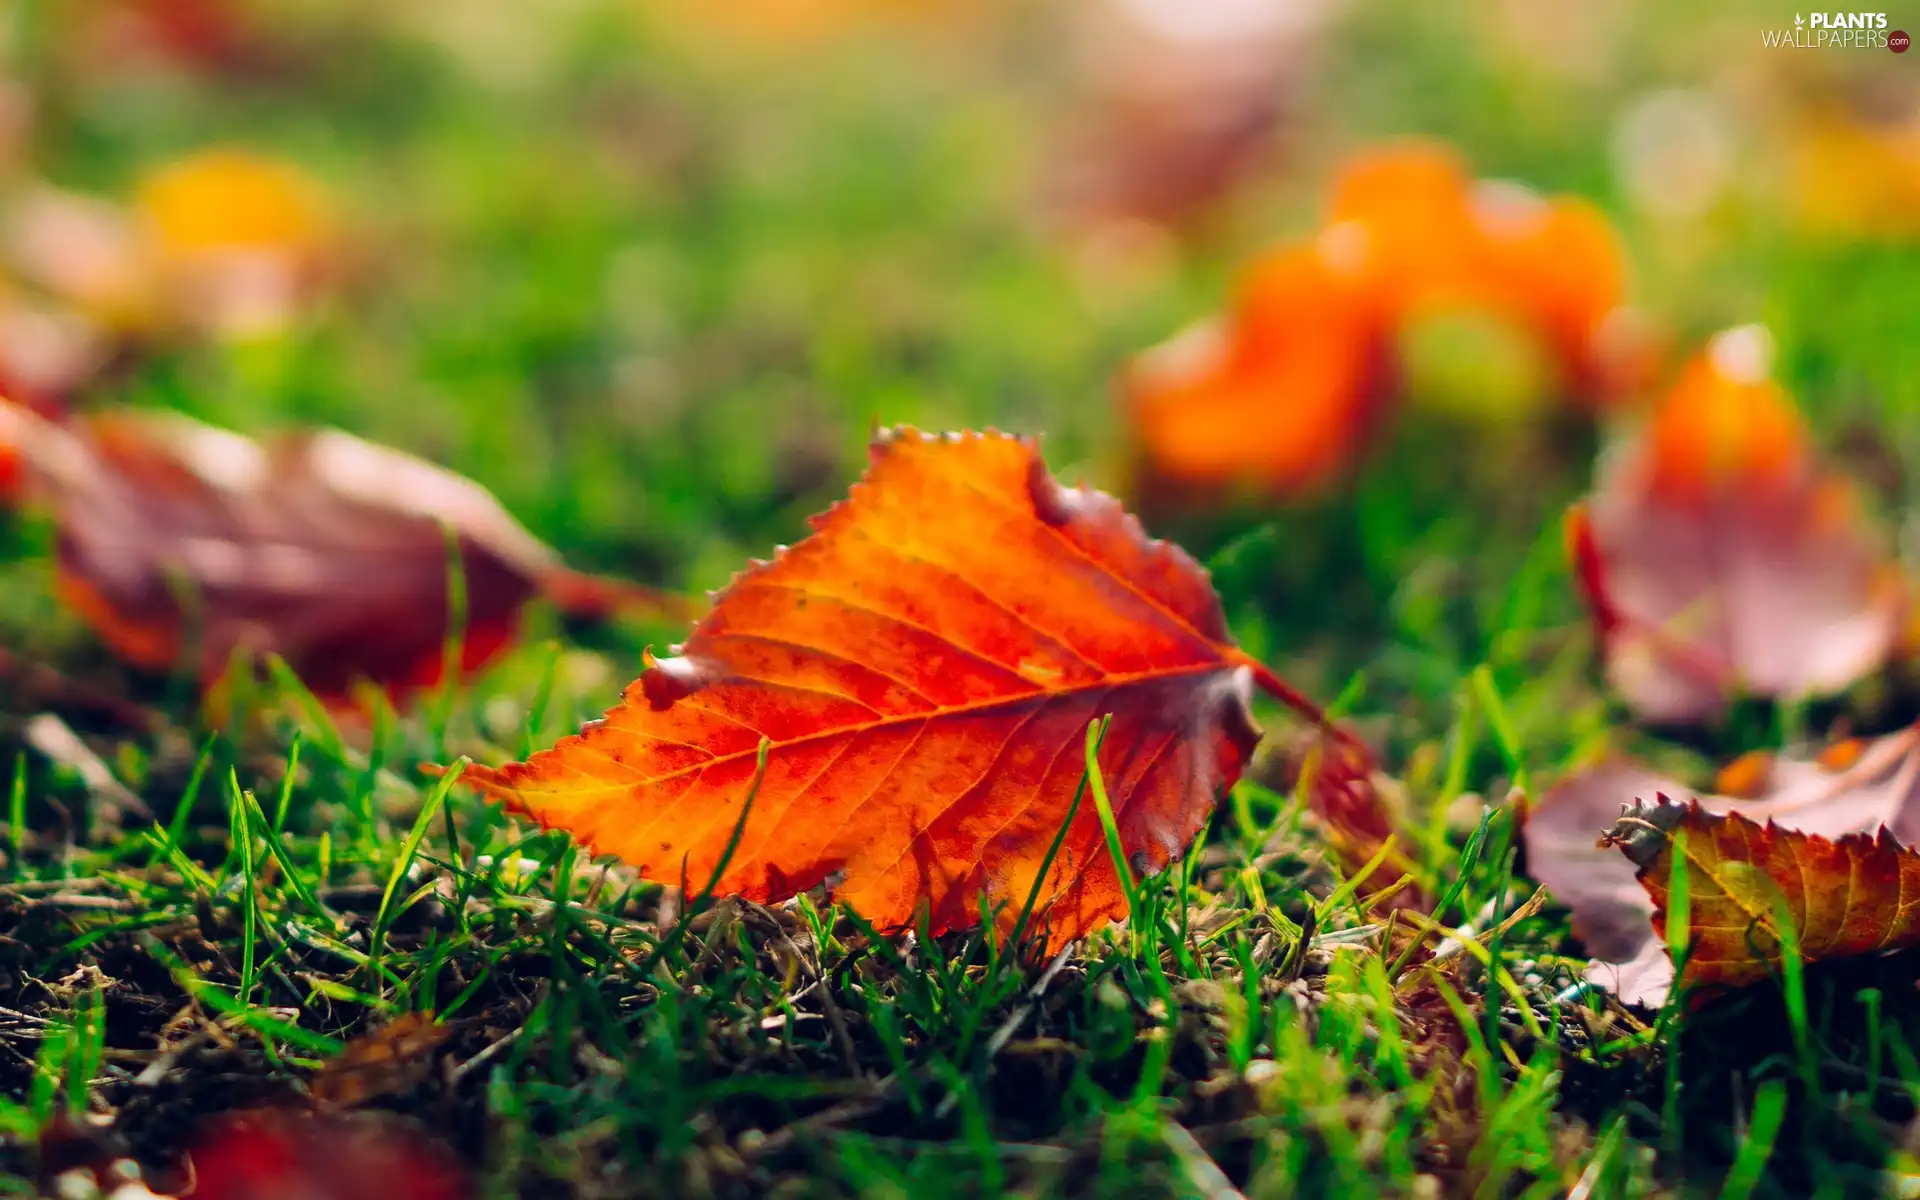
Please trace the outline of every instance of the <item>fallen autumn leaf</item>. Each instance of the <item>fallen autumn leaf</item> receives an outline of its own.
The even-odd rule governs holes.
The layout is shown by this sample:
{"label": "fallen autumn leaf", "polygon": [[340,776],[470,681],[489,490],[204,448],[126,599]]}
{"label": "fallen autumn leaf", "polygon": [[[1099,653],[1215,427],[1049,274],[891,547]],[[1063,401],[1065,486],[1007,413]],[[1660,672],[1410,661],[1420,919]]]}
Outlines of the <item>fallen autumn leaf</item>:
{"label": "fallen autumn leaf", "polygon": [[375,1196],[400,1200],[461,1200],[473,1194],[472,1184],[456,1161],[434,1140],[396,1128],[392,1114],[370,1119],[318,1116],[295,1111],[260,1110],[230,1114],[208,1123],[188,1148],[194,1181],[185,1195],[195,1200],[357,1200]]}
{"label": "fallen autumn leaf", "polygon": [[[1055,482],[1031,442],[995,433],[932,437],[901,429],[875,440],[870,470],[845,501],[812,521],[815,535],[738,575],[672,658],[654,660],[606,718],[523,763],[468,769],[465,780],[542,825],[567,831],[594,852],[621,856],[647,878],[772,903],[838,876],[837,895],[881,928],[906,928],[924,906],[934,933],[993,918],[1006,931],[1032,895],[1033,925],[1056,948],[1125,913],[1127,901],[1092,802],[1073,809],[1089,722],[1112,714],[1099,759],[1124,852],[1139,870],[1156,871],[1193,839],[1219,795],[1238,778],[1259,736],[1246,709],[1253,682],[1317,718],[1319,713],[1234,644],[1207,576],[1180,548],[1150,540],[1112,496]],[[1049,846],[1072,810],[1072,822],[1049,866]],[[767,744],[764,778],[755,778],[761,743]]]}
{"label": "fallen autumn leaf", "polygon": [[[1690,796],[1707,815],[1737,814],[1795,832],[1829,838],[1886,829],[1903,844],[1920,839],[1920,727],[1911,727],[1867,743],[1846,742],[1813,760],[1743,758],[1721,777],[1722,794],[1696,793],[1681,783],[1626,759],[1612,759],[1576,773],[1551,789],[1527,815],[1522,831],[1528,873],[1571,909],[1574,929],[1594,959],[1587,978],[1627,1001],[1657,1008],[1672,984],[1672,964],[1650,921],[1655,907],[1635,876],[1633,865],[1595,840],[1626,808],[1659,795]],[[1753,785],[1741,795],[1723,794],[1737,781]]]}
{"label": "fallen autumn leaf", "polygon": [[1644,436],[1617,447],[1602,461],[1593,495],[1567,515],[1568,548],[1594,616],[1609,680],[1640,719],[1684,724],[1712,719],[1740,692],[1781,699],[1839,691],[1882,664],[1895,644],[1908,597],[1899,572],[1883,555],[1876,531],[1859,512],[1853,489],[1820,468],[1799,418],[1782,389],[1769,378],[1770,343],[1756,326],[1723,332],[1686,370],[1654,415]]}
{"label": "fallen autumn leaf", "polygon": [[120,657],[144,670],[171,671],[190,653],[203,686],[212,687],[238,656],[280,655],[321,699],[344,703],[363,678],[400,692],[433,684],[442,675],[450,616],[451,539],[456,542],[465,591],[465,637],[458,656],[462,670],[476,670],[513,639],[523,604],[543,594],[569,613],[600,618],[627,607],[672,614],[684,607],[652,589],[579,575],[521,526],[479,485],[418,458],[335,431],[286,434],[264,443],[170,414],[127,412],[96,414],[64,426],[0,400],[0,457],[17,456],[28,500],[49,508],[57,525],[60,593]]}
{"label": "fallen autumn leaf", "polygon": [[1281,495],[1313,490],[1348,471],[1380,424],[1398,381],[1395,341],[1413,321],[1451,312],[1487,312],[1510,324],[1547,353],[1562,389],[1591,403],[1607,400],[1634,371],[1641,346],[1619,344],[1625,272],[1616,236],[1598,209],[1570,197],[1542,197],[1518,185],[1472,180],[1451,149],[1412,141],[1355,156],[1334,181],[1323,225],[1313,236],[1264,255],[1243,272],[1224,318],[1203,323],[1141,357],[1123,376],[1122,386],[1147,470],[1172,482],[1207,486],[1241,481]]}
{"label": "fallen autumn leaf", "polygon": [[1883,828],[1873,835],[1853,833],[1834,839],[1753,821],[1737,812],[1716,816],[1696,804],[1678,805],[1663,797],[1628,810],[1603,836],[1602,843],[1619,848],[1632,863],[1654,906],[1653,930],[1665,939],[1675,845],[1682,847],[1689,895],[1685,943],[1689,949],[1678,982],[1694,994],[1696,1004],[1717,989],[1745,986],[1770,977],[1793,946],[1803,961],[1820,961],[1920,945],[1920,853],[1906,848]]}

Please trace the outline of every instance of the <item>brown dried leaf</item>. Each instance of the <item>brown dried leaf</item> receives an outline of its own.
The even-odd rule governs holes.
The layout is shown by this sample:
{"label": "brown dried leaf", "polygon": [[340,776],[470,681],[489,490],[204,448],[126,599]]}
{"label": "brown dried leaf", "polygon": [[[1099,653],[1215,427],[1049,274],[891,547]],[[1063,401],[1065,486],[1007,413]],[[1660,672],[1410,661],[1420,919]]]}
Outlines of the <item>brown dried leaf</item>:
{"label": "brown dried leaf", "polygon": [[1322,0],[1298,0],[1252,5],[1214,0],[1109,0],[1075,7],[1066,48],[1082,98],[1048,162],[1045,184],[1049,206],[1074,223],[1099,227],[1139,222],[1178,227],[1206,211],[1268,160],[1286,108],[1306,76],[1311,50],[1332,8]]}
{"label": "brown dried leaf", "polygon": [[[1696,796],[1704,812],[1717,815],[1737,812],[1755,822],[1771,821],[1789,830],[1831,838],[1885,828],[1904,844],[1920,838],[1920,729],[1920,725],[1862,744],[1850,741],[1814,760],[1773,760],[1758,795],[1746,796],[1703,794],[1631,761],[1614,759],[1575,774],[1556,786],[1527,815],[1523,831],[1529,873],[1572,910],[1575,931],[1596,959],[1588,978],[1632,1002],[1658,1006],[1670,986],[1673,974],[1664,944],[1652,928],[1653,905],[1636,879],[1633,864],[1596,841],[1631,805],[1663,795]],[[1742,760],[1741,770],[1752,770],[1751,760]]]}
{"label": "brown dried leaf", "polygon": [[1310,492],[1345,475],[1380,430],[1403,387],[1400,341],[1425,322],[1488,318],[1551,362],[1564,388],[1595,408],[1608,402],[1642,353],[1622,302],[1625,269],[1618,239],[1600,211],[1571,197],[1543,197],[1519,187],[1472,179],[1458,156],[1444,146],[1417,142],[1386,145],[1352,157],[1332,184],[1322,228],[1313,236],[1261,255],[1244,268],[1222,317],[1196,326],[1133,363],[1120,380],[1147,479],[1157,485],[1211,488],[1239,482],[1284,496]]}
{"label": "brown dried leaf", "polygon": [[351,1041],[339,1056],[326,1062],[310,1082],[308,1092],[317,1105],[332,1108],[355,1108],[374,1099],[407,1091],[426,1077],[433,1065],[432,1053],[451,1036],[451,1027],[438,1023],[431,1012],[405,1013],[382,1026]]}
{"label": "brown dried leaf", "polygon": [[377,1196],[394,1200],[461,1200],[474,1194],[470,1179],[443,1146],[387,1117],[379,1121],[274,1110],[233,1113],[213,1121],[195,1138],[189,1150],[194,1182],[190,1195],[196,1200],[359,1200]]}
{"label": "brown dried leaf", "polygon": [[345,701],[362,678],[399,691],[432,685],[443,671],[449,611],[450,530],[457,544],[467,599],[462,669],[476,670],[513,639],[522,605],[541,594],[572,613],[600,618],[627,606],[672,611],[685,606],[650,589],[580,576],[519,524],[480,485],[417,458],[334,431],[290,433],[261,442],[170,414],[117,412],[60,425],[0,400],[0,453],[18,454],[28,498],[51,509],[58,526],[59,583],[64,597],[121,657],[143,669],[169,671],[190,651],[203,685],[216,684],[234,658],[278,654],[323,700]]}
{"label": "brown dried leaf", "polygon": [[1696,804],[1676,805],[1663,796],[1624,813],[1601,841],[1622,851],[1655,906],[1653,929],[1663,942],[1672,938],[1668,926],[1669,887],[1678,863],[1683,863],[1691,892],[1682,979],[1694,1004],[1719,990],[1750,985],[1775,975],[1790,953],[1806,963],[1904,949],[1920,944],[1920,905],[1905,898],[1920,894],[1920,854],[1896,841],[1885,829],[1830,838],[1751,820],[1737,812],[1714,816]]}
{"label": "brown dried leaf", "polygon": [[1288,771],[1292,777],[1286,788],[1303,786],[1307,805],[1316,818],[1341,869],[1351,877],[1385,854],[1360,891],[1361,899],[1382,894],[1381,907],[1427,911],[1432,901],[1417,884],[1402,885],[1419,874],[1414,856],[1418,843],[1408,817],[1403,788],[1382,770],[1372,750],[1357,736],[1344,730],[1320,729],[1309,731]]}

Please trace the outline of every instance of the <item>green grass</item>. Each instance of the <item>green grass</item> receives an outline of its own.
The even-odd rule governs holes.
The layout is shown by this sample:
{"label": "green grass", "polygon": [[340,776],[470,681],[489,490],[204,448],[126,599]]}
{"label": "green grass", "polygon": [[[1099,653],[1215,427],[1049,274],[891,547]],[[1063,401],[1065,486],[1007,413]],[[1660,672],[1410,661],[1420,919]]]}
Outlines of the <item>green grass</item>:
{"label": "green grass", "polygon": [[[1440,927],[1479,935],[1437,968],[1411,963],[1366,911],[1264,756],[1186,857],[1129,888],[1132,921],[1054,958],[978,935],[885,939],[817,893],[776,909],[663,891],[516,824],[422,765],[519,757],[595,716],[674,628],[574,631],[536,610],[525,646],[477,680],[356,726],[326,714],[284,670],[262,684],[226,734],[204,728],[187,682],[127,677],[52,599],[45,523],[19,516],[0,523],[0,648],[162,714],[139,730],[83,704],[61,712],[156,817],[130,814],[24,745],[25,707],[0,694],[0,765],[9,805],[0,923],[0,1188],[31,1194],[34,1134],[59,1111],[109,1113],[133,1153],[164,1159],[202,1114],[289,1098],[351,1039],[403,1013],[432,1010],[451,1030],[432,1071],[378,1103],[456,1148],[491,1196],[804,1195],[1554,1196],[1907,1194],[1920,1173],[1906,1130],[1920,1108],[1920,1025],[1914,956],[1814,967],[1693,1014],[1635,1015],[1574,987],[1583,964],[1559,908],[1528,911],[1509,790],[1535,792],[1605,744],[1695,777],[1740,749],[1904,721],[1899,690],[1875,686],[1807,713],[1750,706],[1688,745],[1634,731],[1594,678],[1591,640],[1560,556],[1558,514],[1586,485],[1595,436],[1576,421],[1519,423],[1443,394],[1501,378],[1475,344],[1442,340],[1388,443],[1348,489],[1310,504],[1146,513],[1209,564],[1242,644],[1310,693],[1379,728],[1420,830],[1413,852]],[[1682,337],[1761,317],[1779,336],[1784,375],[1830,441],[1865,420],[1876,455],[1911,470],[1920,387],[1914,248],[1800,237],[1764,204],[1740,202],[1681,240],[1616,195],[1608,152],[1611,123],[1639,88],[1699,84],[1705,47],[1738,11],[1702,9],[1691,41],[1654,4],[1623,5],[1618,78],[1560,77],[1513,54],[1479,17],[1410,2],[1352,13],[1333,34],[1287,157],[1180,246],[1162,275],[1108,288],[1032,216],[1033,176],[1066,88],[1026,45],[1044,26],[1032,12],[974,42],[873,35],[798,53],[701,57],[608,5],[528,24],[545,65],[505,79],[363,13],[347,44],[283,79],[200,80],[73,70],[51,50],[71,4],[49,3],[13,42],[14,68],[40,98],[32,165],[60,183],[119,195],[146,162],[212,141],[239,141],[295,157],[329,183],[366,247],[342,297],[278,340],[164,350],[89,399],[175,407],[244,430],[325,421],[466,471],[578,564],[687,590],[717,586],[845,491],[873,421],[1042,431],[1055,470],[1119,487],[1126,474],[1109,380],[1120,361],[1215,305],[1236,261],[1305,225],[1327,165],[1361,139],[1418,131],[1449,137],[1483,170],[1592,195],[1621,221],[1643,299]],[[1907,499],[1900,471],[1875,496],[1896,513]],[[1100,778],[1079,797],[1111,823]]]}

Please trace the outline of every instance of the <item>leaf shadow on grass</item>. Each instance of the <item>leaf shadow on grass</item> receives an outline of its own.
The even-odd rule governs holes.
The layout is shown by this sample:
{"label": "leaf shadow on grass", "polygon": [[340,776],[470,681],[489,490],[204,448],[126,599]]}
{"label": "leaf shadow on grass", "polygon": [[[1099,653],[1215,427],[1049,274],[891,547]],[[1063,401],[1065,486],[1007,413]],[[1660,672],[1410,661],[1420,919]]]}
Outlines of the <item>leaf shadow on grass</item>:
{"label": "leaf shadow on grass", "polygon": [[[1685,1019],[1663,1054],[1677,1056],[1678,1098],[1670,1105],[1662,1071],[1624,1057],[1599,1064],[1569,1056],[1562,1100],[1567,1111],[1597,1125],[1616,1112],[1625,1112],[1629,1131],[1637,1139],[1677,1146],[1678,1156],[1664,1165],[1663,1174],[1701,1184],[1729,1175],[1747,1143],[1762,1090],[1777,1081],[1785,1089],[1785,1112],[1752,1197],[1879,1195],[1887,1185],[1885,1171],[1910,1143],[1920,1100],[1920,951],[1891,955],[1810,965],[1804,974],[1805,1028],[1796,1036],[1793,1009],[1781,985],[1763,984],[1713,999]],[[1680,1128],[1667,1127],[1662,1111],[1671,1113]]]}

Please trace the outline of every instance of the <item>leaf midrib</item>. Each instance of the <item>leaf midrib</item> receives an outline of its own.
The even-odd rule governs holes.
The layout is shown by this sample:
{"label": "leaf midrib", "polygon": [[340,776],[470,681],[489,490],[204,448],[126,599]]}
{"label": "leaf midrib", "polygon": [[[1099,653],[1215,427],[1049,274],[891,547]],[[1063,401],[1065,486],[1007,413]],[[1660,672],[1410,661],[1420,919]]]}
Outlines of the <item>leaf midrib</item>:
{"label": "leaf midrib", "polygon": [[[1228,649],[1219,661],[1123,675],[1108,675],[1059,689],[1037,688],[1031,691],[909,713],[889,714],[871,721],[835,726],[780,741],[718,709],[696,704],[698,711],[714,714],[750,730],[771,743],[769,753],[864,732],[987,712],[995,708],[1038,699],[1044,704],[1099,690],[1120,690],[1141,684],[1225,671],[1252,665],[1250,657],[1236,647]],[[543,789],[487,784],[489,790],[509,792],[516,795],[561,793],[578,797],[629,792],[637,787],[653,788],[697,772],[758,756],[758,741],[753,746],[719,755],[658,776],[630,782],[584,787],[560,783]],[[562,741],[535,758],[561,755],[571,742],[583,742],[595,736],[610,736],[629,731],[647,738],[646,732],[615,730],[604,721]],[[734,675],[728,678],[763,684],[772,682],[755,677]],[[696,692],[674,703],[686,703],[700,693]]]}

